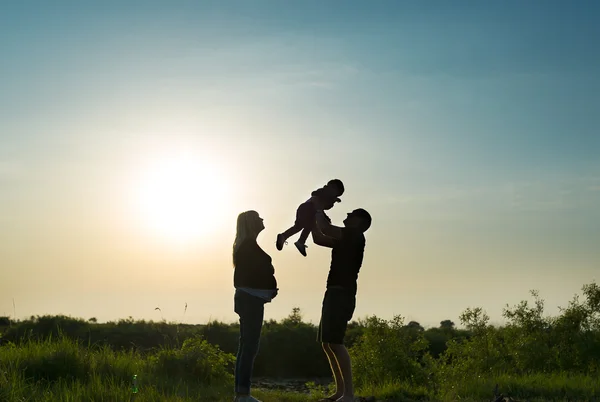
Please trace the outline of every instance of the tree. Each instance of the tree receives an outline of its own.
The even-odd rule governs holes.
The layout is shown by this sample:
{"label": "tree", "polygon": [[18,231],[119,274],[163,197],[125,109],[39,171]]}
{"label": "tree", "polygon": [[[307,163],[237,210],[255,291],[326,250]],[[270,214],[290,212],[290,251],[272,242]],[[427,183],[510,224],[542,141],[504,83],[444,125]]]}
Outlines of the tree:
{"label": "tree", "polygon": [[288,317],[285,318],[282,323],[285,324],[290,325],[288,324],[294,325],[298,325],[302,323],[302,316],[301,309],[298,307],[294,307]]}
{"label": "tree", "polygon": [[448,330],[454,329],[455,323],[452,321],[448,319],[447,319],[440,322],[440,328],[443,329],[450,329]]}
{"label": "tree", "polygon": [[418,322],[414,321],[410,321],[407,325],[406,327],[410,329],[415,329],[419,331],[424,331],[424,328]]}

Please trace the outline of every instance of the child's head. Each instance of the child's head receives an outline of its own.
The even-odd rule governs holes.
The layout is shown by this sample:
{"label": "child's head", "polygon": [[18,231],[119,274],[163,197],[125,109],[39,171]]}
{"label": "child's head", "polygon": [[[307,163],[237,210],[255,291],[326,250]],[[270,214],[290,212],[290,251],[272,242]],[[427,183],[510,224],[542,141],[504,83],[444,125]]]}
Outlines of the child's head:
{"label": "child's head", "polygon": [[324,186],[312,192],[311,195],[318,197],[320,199],[323,209],[327,210],[331,209],[336,202],[341,202],[340,196],[344,193],[344,186],[340,179],[332,179]]}
{"label": "child's head", "polygon": [[334,198],[331,197],[325,197],[321,198],[321,206],[323,210],[329,210],[334,206],[335,202],[339,202],[339,198],[332,199]]}
{"label": "child's head", "polygon": [[337,179],[332,179],[327,183],[325,187],[331,189],[332,191],[332,195],[338,197],[342,195],[343,195],[344,191],[345,191],[344,186],[341,180]]}

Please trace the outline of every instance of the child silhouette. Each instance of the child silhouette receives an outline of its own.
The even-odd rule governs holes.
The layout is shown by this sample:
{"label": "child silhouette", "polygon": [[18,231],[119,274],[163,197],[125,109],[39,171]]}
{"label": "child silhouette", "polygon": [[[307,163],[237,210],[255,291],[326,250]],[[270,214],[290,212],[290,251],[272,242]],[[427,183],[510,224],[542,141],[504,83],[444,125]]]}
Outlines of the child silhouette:
{"label": "child silhouette", "polygon": [[339,197],[344,193],[344,186],[341,180],[337,179],[332,179],[323,187],[316,190],[311,193],[311,197],[297,208],[296,215],[296,219],[294,225],[282,233],[277,235],[276,246],[277,250],[282,250],[283,246],[287,243],[287,239],[302,230],[300,237],[294,244],[300,253],[306,257],[306,241],[309,235],[315,226],[315,215],[318,209],[330,209],[335,203],[341,201]]}

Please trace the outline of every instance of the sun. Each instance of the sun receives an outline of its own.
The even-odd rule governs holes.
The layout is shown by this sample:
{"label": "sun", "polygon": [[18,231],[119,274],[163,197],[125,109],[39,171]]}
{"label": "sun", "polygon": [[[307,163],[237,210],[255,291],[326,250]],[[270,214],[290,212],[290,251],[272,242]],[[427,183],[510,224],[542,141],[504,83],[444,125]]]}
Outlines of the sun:
{"label": "sun", "polygon": [[173,241],[182,242],[194,241],[210,234],[219,228],[223,221],[224,216],[228,211],[229,199],[229,188],[227,180],[215,165],[190,156],[176,156],[155,161],[144,172],[139,182],[137,194],[138,201],[137,206],[142,219],[148,228],[155,233]]}

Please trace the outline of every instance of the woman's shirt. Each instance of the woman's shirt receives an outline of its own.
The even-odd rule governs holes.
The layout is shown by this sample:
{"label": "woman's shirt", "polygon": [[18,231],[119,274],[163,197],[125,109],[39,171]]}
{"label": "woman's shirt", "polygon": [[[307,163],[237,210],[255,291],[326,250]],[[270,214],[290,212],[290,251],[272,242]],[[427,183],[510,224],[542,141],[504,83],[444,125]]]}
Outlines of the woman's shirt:
{"label": "woman's shirt", "polygon": [[234,286],[239,289],[246,288],[251,289],[277,291],[277,283],[274,274],[274,269],[271,257],[265,252],[260,247],[254,239],[247,239],[239,247],[234,257]]}

